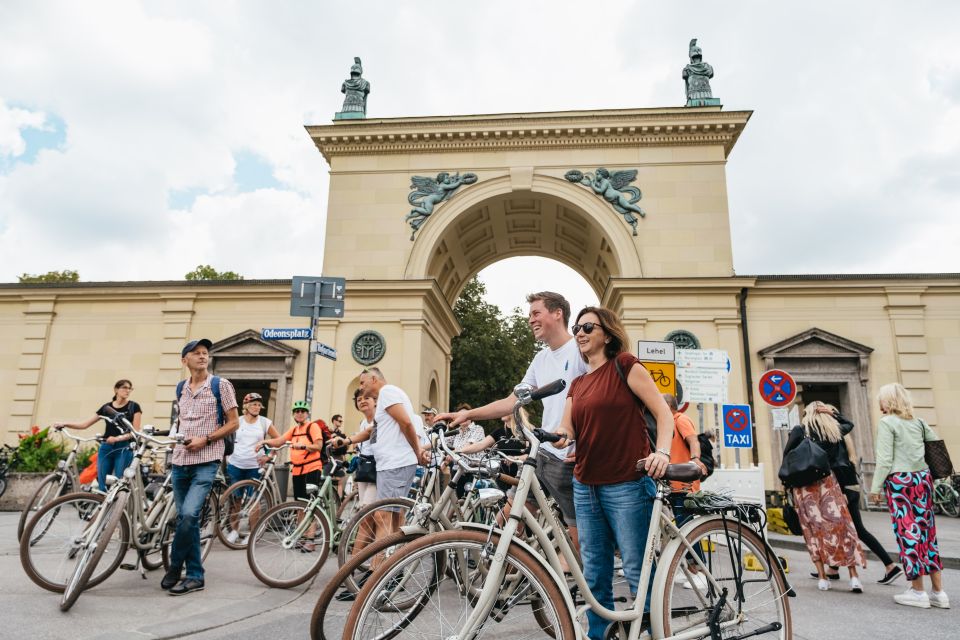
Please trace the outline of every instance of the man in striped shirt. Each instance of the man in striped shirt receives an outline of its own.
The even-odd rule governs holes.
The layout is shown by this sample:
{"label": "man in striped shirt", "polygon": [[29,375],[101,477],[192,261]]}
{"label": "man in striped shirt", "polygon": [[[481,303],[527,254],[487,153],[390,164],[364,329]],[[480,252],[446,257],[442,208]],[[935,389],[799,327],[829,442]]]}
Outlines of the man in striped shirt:
{"label": "man in striped shirt", "polygon": [[[218,424],[217,398],[211,389],[212,376],[208,371],[210,341],[206,339],[190,341],[182,348],[182,362],[190,374],[177,400],[179,407],[179,421],[178,432],[185,437],[183,444],[175,446],[172,457],[172,485],[178,516],[178,522],[171,549],[170,566],[160,585],[172,595],[180,595],[204,589],[204,582],[200,536],[200,517],[224,453],[223,439],[238,428],[239,422],[236,395],[233,385],[227,379],[219,378],[219,394],[224,424]],[[184,579],[180,580],[184,564],[187,570]]]}

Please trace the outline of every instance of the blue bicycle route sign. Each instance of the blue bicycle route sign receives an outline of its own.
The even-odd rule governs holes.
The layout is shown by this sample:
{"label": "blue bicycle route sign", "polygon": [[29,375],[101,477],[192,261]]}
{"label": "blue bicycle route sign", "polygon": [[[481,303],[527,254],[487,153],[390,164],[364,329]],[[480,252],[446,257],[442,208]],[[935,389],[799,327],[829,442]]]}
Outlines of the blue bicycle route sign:
{"label": "blue bicycle route sign", "polygon": [[753,444],[751,413],[749,405],[730,405],[724,404],[722,408],[723,438],[723,446],[731,448],[752,448]]}

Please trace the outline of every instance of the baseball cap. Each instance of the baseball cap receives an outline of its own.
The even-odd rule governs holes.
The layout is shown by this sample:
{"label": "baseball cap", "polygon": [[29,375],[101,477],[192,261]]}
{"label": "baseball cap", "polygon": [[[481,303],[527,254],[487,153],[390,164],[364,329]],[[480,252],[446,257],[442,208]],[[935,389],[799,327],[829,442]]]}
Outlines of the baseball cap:
{"label": "baseball cap", "polygon": [[258,401],[262,403],[263,397],[258,393],[252,392],[245,395],[243,401],[243,405],[251,402]]}
{"label": "baseball cap", "polygon": [[187,343],[183,348],[181,352],[181,358],[185,357],[187,354],[191,352],[199,346],[205,346],[208,350],[214,345],[209,339],[203,338],[202,339],[194,340]]}
{"label": "baseball cap", "polygon": [[421,412],[423,414],[438,415],[439,412],[436,408],[424,406]]}

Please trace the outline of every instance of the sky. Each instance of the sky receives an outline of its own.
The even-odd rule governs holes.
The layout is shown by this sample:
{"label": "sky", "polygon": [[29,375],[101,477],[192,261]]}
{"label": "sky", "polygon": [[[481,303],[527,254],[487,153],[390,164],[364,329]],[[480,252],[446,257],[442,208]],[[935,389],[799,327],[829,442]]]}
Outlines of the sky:
{"label": "sky", "polygon": [[[960,59],[956,50],[960,2],[736,2],[714,3],[513,1],[476,3],[368,1],[362,5],[324,2],[138,2],[134,0],[73,2],[7,0],[0,5],[0,282],[15,282],[19,274],[74,268],[85,281],[180,279],[200,262],[255,278],[286,278],[322,264],[328,169],[302,125],[328,123],[343,102],[339,89],[355,54],[363,57],[364,77],[372,83],[368,117],[678,106],[685,102],[681,77],[690,38],[696,37],[715,73],[713,90],[727,109],[755,111],[726,166],[735,269],[738,274],[957,272],[960,235]],[[575,309],[596,297],[577,274],[544,259],[518,258],[493,265],[482,273],[492,300],[506,310],[523,305],[523,293],[565,282]],[[520,259],[529,278],[512,281]]]}

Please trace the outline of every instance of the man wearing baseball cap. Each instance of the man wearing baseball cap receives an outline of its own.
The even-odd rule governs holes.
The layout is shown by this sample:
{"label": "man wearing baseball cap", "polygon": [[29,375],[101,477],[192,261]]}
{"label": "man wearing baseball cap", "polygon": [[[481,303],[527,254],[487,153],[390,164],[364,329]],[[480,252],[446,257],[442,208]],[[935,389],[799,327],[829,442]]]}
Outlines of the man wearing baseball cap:
{"label": "man wearing baseball cap", "polygon": [[[178,516],[177,527],[172,544],[169,568],[161,582],[161,587],[173,595],[182,595],[205,588],[200,537],[200,517],[224,453],[223,439],[236,430],[239,424],[236,395],[233,385],[226,379],[217,377],[218,387],[216,395],[211,387],[214,377],[208,372],[210,340],[200,339],[188,342],[181,351],[182,362],[191,375],[182,383],[178,399],[179,417],[178,433],[184,436],[184,442],[175,446],[172,456],[172,485]],[[181,582],[181,570],[186,567],[186,575]]]}

